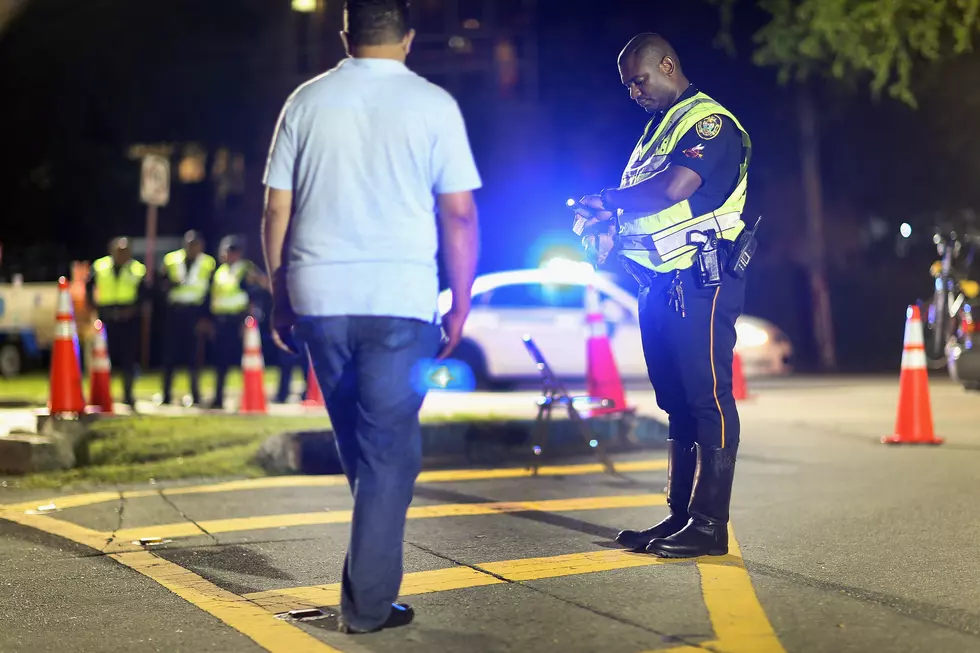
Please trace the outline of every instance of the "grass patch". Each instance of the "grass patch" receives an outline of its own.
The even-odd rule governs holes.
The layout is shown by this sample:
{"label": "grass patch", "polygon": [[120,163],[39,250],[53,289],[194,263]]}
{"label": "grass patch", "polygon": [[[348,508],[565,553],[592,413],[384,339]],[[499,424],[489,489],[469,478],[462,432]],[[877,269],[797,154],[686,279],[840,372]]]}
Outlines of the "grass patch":
{"label": "grass patch", "polygon": [[[160,416],[130,416],[101,420],[92,424],[97,436],[90,444],[90,465],[63,471],[38,473],[7,481],[8,487],[31,488],[63,488],[68,486],[137,483],[155,480],[226,477],[257,477],[266,475],[265,471],[254,463],[255,455],[264,439],[281,432],[330,429],[329,418],[324,414],[313,417],[213,415],[164,417]],[[424,420],[429,423],[486,421],[499,418],[461,414],[447,417],[442,416]]]}
{"label": "grass patch", "polygon": [[95,439],[90,446],[91,464],[95,466],[128,465],[197,456],[221,449],[259,442],[274,434],[290,431],[330,428],[330,423],[325,415],[314,417],[284,417],[232,415],[166,417],[142,416],[102,420],[94,424]]}
{"label": "grass patch", "polygon": [[27,476],[19,483],[22,488],[64,488],[72,486],[137,483],[155,480],[221,477],[225,476],[252,478],[266,475],[265,471],[253,462],[254,456],[260,445],[260,441],[208,451],[198,455],[157,460],[150,462],[134,464],[113,464],[87,467],[55,472],[40,473]]}
{"label": "grass patch", "polygon": [[253,477],[265,474],[254,462],[255,453],[266,437],[284,432],[330,428],[327,416],[305,417],[210,415],[169,417],[153,416],[120,417],[96,422],[93,427],[97,437],[90,444],[90,465],[60,472],[45,472],[25,476],[16,483],[25,488],[52,488],[78,484],[109,484],[142,482],[154,480],[225,476]]}

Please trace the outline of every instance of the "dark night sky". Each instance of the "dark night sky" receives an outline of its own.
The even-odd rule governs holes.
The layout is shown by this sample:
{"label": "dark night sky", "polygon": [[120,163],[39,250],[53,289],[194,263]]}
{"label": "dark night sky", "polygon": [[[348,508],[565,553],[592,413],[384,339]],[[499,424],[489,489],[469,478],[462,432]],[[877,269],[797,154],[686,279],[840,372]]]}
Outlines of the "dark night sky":
{"label": "dark night sky", "polygon": [[[277,43],[270,0],[178,0],[122,3],[111,0],[36,0],[0,37],[0,194],[0,237],[8,261],[20,246],[63,243],[59,257],[96,258],[112,235],[142,231],[143,209],[138,202],[138,167],[124,156],[129,143],[164,140],[199,141],[209,147],[230,145],[246,152],[250,200],[222,219],[241,224],[250,237],[257,238],[261,168],[279,107],[288,90],[277,84],[275,63],[263,54]],[[734,58],[712,45],[719,23],[716,9],[698,2],[578,1],[538,0],[540,107],[547,119],[511,166],[487,158],[487,142],[500,137],[488,113],[497,109],[460,98],[487,186],[478,196],[483,209],[484,271],[527,264],[528,254],[543,235],[558,234],[572,244],[563,199],[614,185],[646,119],[619,82],[615,55],[637,31],[660,31],[676,46],[689,79],[731,109],[751,133],[754,145],[748,212],[765,214],[764,260],[773,267],[766,285],[750,292],[750,309],[805,337],[806,312],[800,311],[797,258],[803,226],[794,89],[778,87],[774,71],[750,65],[751,35],[765,17],[743,0],[734,25],[738,53]],[[929,260],[922,244],[919,259],[896,259],[892,239],[879,248],[858,250],[859,237],[870,215],[882,215],[893,232],[906,220],[921,234],[934,211],[980,205],[980,134],[968,128],[980,101],[980,92],[966,92],[978,66],[975,55],[941,70],[921,69],[922,108],[916,113],[889,100],[871,102],[864,86],[820,85],[818,91],[828,229],[842,281],[858,276],[880,290],[882,278],[895,280],[881,310],[898,310],[926,280],[924,270],[902,276],[902,270]],[[161,213],[162,231],[176,234],[191,226],[222,229],[209,212],[208,189],[188,191]],[[867,299],[846,282],[838,314],[849,314],[852,300],[867,308]]]}

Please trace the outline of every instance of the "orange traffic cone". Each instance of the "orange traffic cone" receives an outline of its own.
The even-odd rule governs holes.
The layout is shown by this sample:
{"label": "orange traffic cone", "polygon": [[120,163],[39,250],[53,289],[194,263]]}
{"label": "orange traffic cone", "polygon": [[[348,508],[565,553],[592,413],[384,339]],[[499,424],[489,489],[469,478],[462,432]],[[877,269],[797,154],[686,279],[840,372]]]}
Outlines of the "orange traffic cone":
{"label": "orange traffic cone", "polygon": [[746,380],[744,374],[740,355],[735,351],[733,357],[733,363],[732,386],[733,396],[735,400],[747,400],[752,398],[749,392]]}
{"label": "orange traffic cone", "polygon": [[68,283],[65,277],[60,277],[57,309],[55,335],[52,350],[52,359],[50,371],[50,391],[48,408],[51,415],[66,414],[80,414],[84,412],[85,404],[82,389],[80,358],[73,306]]}
{"label": "orange traffic cone", "polygon": [[627,406],[623,385],[615,363],[609,340],[605,319],[601,311],[598,291],[591,284],[586,291],[586,322],[588,326],[587,347],[587,368],[586,372],[587,394],[591,397],[599,399],[607,399],[612,402],[612,406],[590,410],[593,415],[617,413],[629,410]]}
{"label": "orange traffic cone", "polygon": [[258,325],[254,317],[248,316],[245,321],[245,328],[242,360],[241,365],[243,377],[243,392],[239,410],[239,414],[267,414],[267,409],[264,382],[264,362]]}
{"label": "orange traffic cone", "polygon": [[302,405],[309,407],[323,407],[325,403],[311,362],[308,373],[306,399],[303,400]]}
{"label": "orange traffic cone", "polygon": [[109,358],[104,324],[99,319],[94,324],[95,334],[89,383],[89,406],[98,408],[99,412],[109,414],[113,413],[113,402],[111,392],[111,363]]}
{"label": "orange traffic cone", "polygon": [[941,444],[944,440],[936,437],[934,433],[921,319],[919,306],[913,305],[908,308],[901,365],[899,403],[895,431],[894,435],[882,437],[882,442],[888,444]]}

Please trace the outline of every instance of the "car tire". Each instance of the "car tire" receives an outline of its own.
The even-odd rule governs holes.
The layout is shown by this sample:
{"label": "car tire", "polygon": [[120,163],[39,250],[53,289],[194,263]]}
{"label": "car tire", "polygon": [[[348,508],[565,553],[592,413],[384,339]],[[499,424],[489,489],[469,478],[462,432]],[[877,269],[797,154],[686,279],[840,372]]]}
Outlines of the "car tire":
{"label": "car tire", "polygon": [[5,343],[0,348],[0,375],[4,378],[13,378],[18,376],[22,373],[24,363],[23,354],[19,346],[13,343]]}
{"label": "car tire", "polygon": [[493,389],[493,385],[489,377],[486,366],[485,358],[481,349],[474,342],[467,340],[463,340],[457,347],[453,353],[452,357],[466,364],[470,369],[473,375],[474,383],[474,389],[485,391]]}

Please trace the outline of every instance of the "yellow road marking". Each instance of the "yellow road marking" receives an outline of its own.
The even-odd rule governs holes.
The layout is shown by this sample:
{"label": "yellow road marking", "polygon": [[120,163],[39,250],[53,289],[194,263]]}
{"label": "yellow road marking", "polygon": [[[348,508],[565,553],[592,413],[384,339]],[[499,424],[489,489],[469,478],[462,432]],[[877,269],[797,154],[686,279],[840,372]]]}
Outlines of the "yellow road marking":
{"label": "yellow road marking", "polygon": [[676,648],[651,650],[645,653],[702,653],[706,650],[718,653],[786,653],[767,617],[754,590],[733,530],[729,523],[729,552],[726,556],[714,557],[708,556],[696,559],[696,566],[700,575],[703,598],[716,639],[696,646],[681,646]]}
{"label": "yellow road marking", "polygon": [[[163,489],[163,494],[170,496],[281,488],[346,486],[347,482],[344,476],[281,476],[239,480],[213,484]],[[119,500],[158,496],[158,490],[139,490],[123,492],[99,492],[55,497],[5,505],[0,505],[0,509],[19,511],[32,509],[38,506],[53,503],[60,508],[80,507]],[[525,468],[499,468],[482,470],[441,470],[422,472],[418,478],[418,483],[432,483],[533,477],[532,470]],[[538,476],[568,476],[604,473],[602,465],[597,463],[540,467],[538,471]],[[618,472],[641,472],[666,470],[667,464],[665,459],[620,462],[615,465]]]}
{"label": "yellow road marking", "polygon": [[[222,589],[180,566],[160,558],[144,550],[109,555],[116,561],[150,578],[177,595],[251,639],[271,653],[342,653],[288,623],[277,619],[263,608],[243,598]],[[52,534],[97,550],[103,550],[108,540],[105,534],[47,515],[28,515],[20,511],[0,509],[0,518]]]}
{"label": "yellow road marking", "polygon": [[786,653],[772,627],[756,595],[732,528],[729,524],[729,552],[727,556],[715,558],[707,557],[698,559],[697,566],[701,579],[703,597],[717,640],[717,650],[727,653]]}
{"label": "yellow road marking", "polygon": [[248,637],[271,653],[341,653],[338,650],[318,640],[297,627],[276,618],[267,611],[246,599],[218,587],[190,571],[146,551],[111,554],[113,559],[155,581],[195,606],[217,618],[230,627]]}
{"label": "yellow road marking", "polygon": [[57,519],[51,515],[32,515],[26,514],[21,510],[15,510],[0,508],[0,518],[61,537],[99,551],[104,549],[111,536],[76,524],[68,521]]}
{"label": "yellow road marking", "polygon": [[2,506],[0,508],[13,511],[22,511],[34,509],[42,505],[53,504],[62,509],[68,508],[88,506],[89,505],[120,500],[121,493],[117,491],[115,492],[99,492],[75,495],[71,495],[45,499],[24,502]]}
{"label": "yellow road marking", "polygon": [[[651,566],[681,561],[634,553],[623,550],[605,550],[548,557],[511,560],[485,563],[476,565],[488,574],[469,567],[461,566],[404,574],[400,596],[407,596],[458,589],[584,574],[632,567]],[[326,585],[291,588],[252,593],[243,596],[273,613],[281,613],[296,609],[337,605],[340,600],[340,583]]]}
{"label": "yellow road marking", "polygon": [[[176,538],[202,535],[201,528],[212,534],[276,528],[343,523],[350,522],[352,515],[352,510],[339,510],[326,512],[283,514],[196,522],[201,526],[188,522],[123,529],[117,531],[113,549],[117,550],[142,537]],[[555,512],[656,506],[665,504],[665,497],[661,493],[617,496],[535,501],[455,504],[444,504],[410,507],[408,511],[408,519],[415,519],[485,515],[528,511]],[[110,534],[105,534],[104,541]]]}
{"label": "yellow road marking", "polygon": [[[219,588],[194,573],[143,550],[110,554],[113,559],[147,576],[272,652],[340,653],[334,649],[270,614],[306,607],[319,607],[339,604],[339,584],[266,591],[239,596]],[[650,653],[693,653],[706,650],[721,653],[786,653],[755,593],[733,530],[729,525],[730,551],[727,556],[698,558],[695,562],[701,578],[702,593],[716,639],[696,646],[681,646]],[[489,574],[465,566],[406,574],[400,591],[403,596],[520,581],[533,580],[682,561],[614,550],[558,556],[495,562],[478,565]],[[489,514],[522,510],[572,510],[626,506],[620,505],[596,506],[597,502],[621,501],[631,506],[663,504],[663,495],[633,495],[629,496],[489,504],[464,504],[417,507],[418,517],[431,517],[441,509],[457,514]],[[0,508],[0,517],[102,551],[110,536],[49,515],[30,515],[9,506]],[[313,513],[319,517],[336,513]]]}

